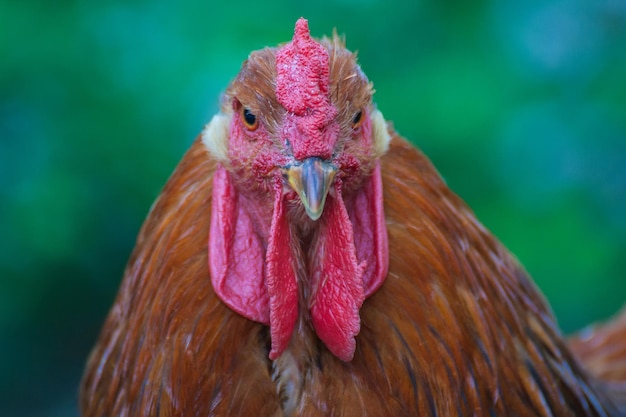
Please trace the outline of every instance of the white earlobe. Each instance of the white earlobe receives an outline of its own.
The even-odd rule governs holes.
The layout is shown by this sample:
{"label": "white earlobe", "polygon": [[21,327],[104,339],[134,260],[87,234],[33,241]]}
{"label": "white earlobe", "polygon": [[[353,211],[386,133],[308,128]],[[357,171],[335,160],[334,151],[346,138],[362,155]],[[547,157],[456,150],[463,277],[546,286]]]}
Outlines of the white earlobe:
{"label": "white earlobe", "polygon": [[201,133],[202,141],[205,145],[213,157],[219,161],[225,161],[227,158],[227,154],[228,130],[230,122],[230,117],[222,113],[217,113],[205,127]]}
{"label": "white earlobe", "polygon": [[377,109],[372,112],[371,116],[372,124],[372,130],[374,149],[377,156],[381,156],[387,152],[391,138],[388,132],[387,124],[381,112]]}

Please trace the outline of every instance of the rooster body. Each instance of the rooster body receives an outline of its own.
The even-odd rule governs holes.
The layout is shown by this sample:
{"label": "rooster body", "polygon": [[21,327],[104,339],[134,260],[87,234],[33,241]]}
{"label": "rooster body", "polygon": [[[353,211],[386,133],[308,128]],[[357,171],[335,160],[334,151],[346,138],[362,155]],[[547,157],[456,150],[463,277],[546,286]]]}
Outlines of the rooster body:
{"label": "rooster body", "polygon": [[[294,138],[275,169],[268,162],[288,124],[282,121],[299,111],[297,102],[281,96],[281,78],[293,79],[294,72],[281,72],[281,53],[291,60],[295,52],[267,49],[253,54],[228,89],[222,113],[193,144],[166,185],[141,230],[118,295],[91,356],[81,387],[82,416],[328,416],[451,416],[610,416],[619,415],[620,384],[626,382],[626,367],[615,369],[609,382],[580,364],[589,357],[597,358],[608,348],[594,349],[587,339],[574,340],[576,358],[561,336],[547,304],[517,261],[478,221],[466,205],[449,190],[427,158],[388,127],[371,103],[371,86],[339,38],[314,42],[328,52],[328,85],[318,84],[334,114],[312,130],[321,133],[315,153],[316,169],[299,162],[311,156]],[[310,170],[327,182],[328,202],[300,192]],[[626,343],[626,322],[610,329],[615,344]],[[308,41],[300,19],[292,45]],[[324,134],[330,131],[338,137],[326,153]],[[305,127],[296,119],[296,130],[302,131],[321,120],[317,115]],[[273,289],[276,280],[294,287]],[[333,287],[333,273],[343,279]],[[246,265],[260,265],[252,273]],[[251,280],[257,273],[264,281]],[[624,355],[611,359],[624,362]]]}

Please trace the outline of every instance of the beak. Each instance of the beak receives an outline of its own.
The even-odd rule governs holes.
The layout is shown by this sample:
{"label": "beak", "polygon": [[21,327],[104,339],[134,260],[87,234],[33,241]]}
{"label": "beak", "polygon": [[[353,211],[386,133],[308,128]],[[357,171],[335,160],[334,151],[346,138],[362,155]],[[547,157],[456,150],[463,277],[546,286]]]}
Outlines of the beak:
{"label": "beak", "polygon": [[283,170],[290,186],[297,192],[302,202],[308,216],[314,221],[320,218],[323,211],[327,194],[331,184],[337,172],[337,168],[330,163],[325,161],[318,157],[306,158],[301,164],[289,166]]}

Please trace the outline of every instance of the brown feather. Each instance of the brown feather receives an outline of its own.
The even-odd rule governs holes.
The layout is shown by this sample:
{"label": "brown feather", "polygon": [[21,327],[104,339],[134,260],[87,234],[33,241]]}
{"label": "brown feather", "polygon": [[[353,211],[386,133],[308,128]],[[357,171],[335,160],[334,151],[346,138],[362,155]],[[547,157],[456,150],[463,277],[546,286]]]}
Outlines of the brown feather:
{"label": "brown feather", "polygon": [[[474,217],[467,207],[449,190],[426,158],[403,140],[395,137],[388,155],[382,158],[390,252],[389,280],[361,309],[362,327],[354,360],[347,364],[336,359],[305,329],[301,329],[307,342],[306,350],[294,357],[294,351],[305,347],[295,344],[287,355],[297,368],[298,399],[290,406],[296,415],[375,415],[542,415],[611,415],[611,405],[594,389],[563,343],[547,306],[520,266]],[[207,239],[213,165],[201,143],[197,141],[172,176],[142,229],[118,297],[90,359],[81,389],[81,408],[84,416],[133,415],[187,415],[281,415],[281,401],[271,375],[266,328],[236,315],[215,298],[207,271]]]}
{"label": "brown feather", "polygon": [[620,314],[607,323],[591,326],[570,339],[569,343],[572,350],[577,357],[587,365],[590,372],[596,377],[606,381],[621,382],[626,384],[626,308]]}
{"label": "brown feather", "polygon": [[626,308],[621,313],[607,323],[593,325],[583,330],[578,334],[569,339],[569,346],[574,354],[596,380],[601,389],[606,390],[619,408],[622,414],[626,416]]}

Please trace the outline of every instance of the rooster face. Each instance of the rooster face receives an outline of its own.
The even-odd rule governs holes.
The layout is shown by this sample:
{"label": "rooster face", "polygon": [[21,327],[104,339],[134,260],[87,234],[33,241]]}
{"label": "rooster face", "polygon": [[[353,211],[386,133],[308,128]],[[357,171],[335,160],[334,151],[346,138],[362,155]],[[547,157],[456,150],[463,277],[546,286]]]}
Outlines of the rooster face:
{"label": "rooster face", "polygon": [[387,246],[378,158],[386,151],[389,139],[384,119],[371,102],[372,88],[355,59],[338,38],[318,42],[311,38],[306,20],[297,21],[293,40],[278,49],[268,48],[252,53],[226,92],[222,113],[214,117],[203,133],[203,142],[220,163],[214,181],[209,252],[212,283],[216,292],[229,307],[248,318],[270,325],[272,341],[271,358],[275,358],[287,347],[298,315],[313,324],[317,334],[335,355],[346,361],[353,357],[359,325],[359,310],[364,299],[382,284],[387,268]]}
{"label": "rooster face", "polygon": [[[263,50],[252,53],[226,94],[226,112],[230,118],[225,160],[230,170],[236,172],[240,186],[250,190],[258,188],[269,196],[277,181],[283,182],[286,198],[295,206],[303,207],[310,220],[317,220],[321,217],[327,193],[334,193],[334,184],[341,182],[344,189],[357,189],[373,168],[373,163],[383,150],[376,148],[372,136],[372,116],[374,111],[371,101],[371,86],[352,55],[329,42],[325,46],[310,38],[306,21],[302,21],[292,42],[277,50]],[[339,69],[330,67],[336,60],[329,60],[329,54],[349,54],[348,64]]]}
{"label": "rooster face", "polygon": [[[281,117],[277,121],[267,120],[260,111],[258,103],[243,104],[238,98],[232,98],[233,117],[230,128],[229,159],[233,170],[242,173],[247,182],[268,191],[277,180],[283,181],[286,198],[295,204],[300,203],[311,220],[318,220],[322,215],[327,192],[333,193],[333,183],[342,182],[344,187],[356,188],[371,171],[375,153],[371,137],[371,104],[367,104],[343,120],[339,120],[335,106],[331,105],[326,109],[312,109],[301,115],[289,112],[282,108]],[[324,119],[324,125],[312,131],[306,127],[313,118]],[[325,148],[320,149],[310,145],[315,143],[318,134]],[[245,177],[247,171],[252,177]]]}

